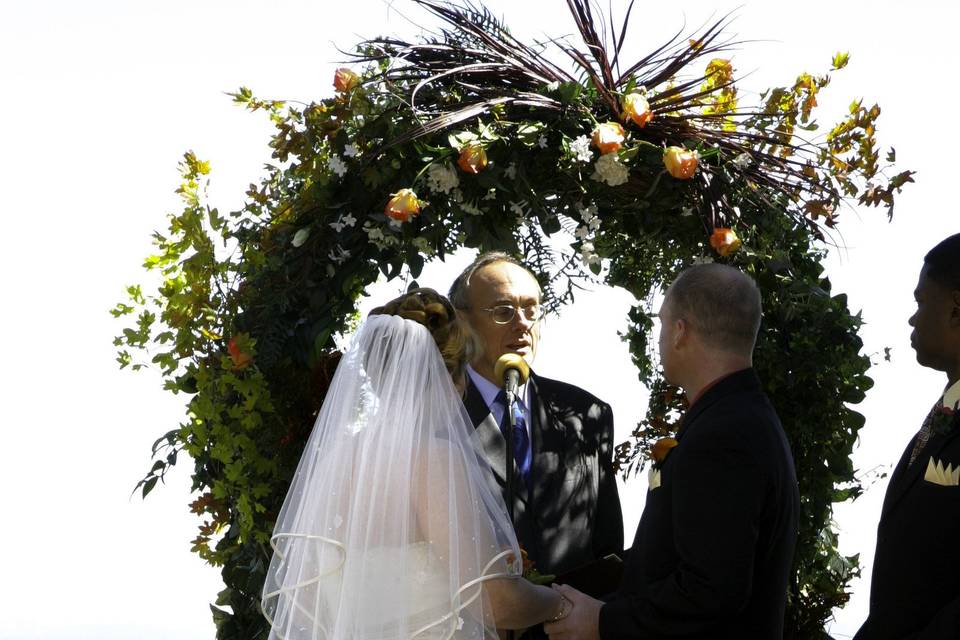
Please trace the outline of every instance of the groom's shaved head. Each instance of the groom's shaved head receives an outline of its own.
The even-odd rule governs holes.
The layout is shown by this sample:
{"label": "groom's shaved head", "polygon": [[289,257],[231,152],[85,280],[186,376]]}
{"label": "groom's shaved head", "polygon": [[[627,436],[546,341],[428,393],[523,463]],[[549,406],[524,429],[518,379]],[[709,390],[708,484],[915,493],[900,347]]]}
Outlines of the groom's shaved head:
{"label": "groom's shaved head", "polygon": [[753,351],[761,320],[761,299],[759,290],[751,278],[736,268],[714,263],[695,266],[684,270],[668,289],[664,303],[672,319],[682,319],[689,323],[706,347],[749,356]]}

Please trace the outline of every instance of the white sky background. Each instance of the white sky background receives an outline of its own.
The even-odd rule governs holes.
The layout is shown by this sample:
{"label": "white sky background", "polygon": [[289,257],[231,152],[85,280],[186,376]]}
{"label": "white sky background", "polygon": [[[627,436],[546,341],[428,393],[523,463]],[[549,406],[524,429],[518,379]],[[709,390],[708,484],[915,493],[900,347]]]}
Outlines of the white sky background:
{"label": "white sky background", "polygon": [[[212,204],[224,211],[240,208],[246,185],[257,180],[269,155],[267,118],[235,108],[223,93],[247,84],[258,96],[307,101],[330,95],[338,45],[347,50],[363,36],[414,30],[381,0],[238,2],[111,2],[101,0],[79,3],[43,1],[0,4],[0,178],[4,247],[0,259],[4,295],[0,331],[5,341],[0,379],[3,445],[0,449],[0,500],[4,509],[0,546],[6,553],[0,589],[0,638],[213,638],[208,605],[220,588],[219,574],[187,551],[198,521],[187,510],[190,462],[185,456],[166,487],[158,487],[146,501],[129,497],[134,484],[149,467],[149,446],[181,420],[183,399],[162,392],[156,374],[118,371],[111,340],[122,327],[107,311],[122,298],[124,285],[142,281],[141,261],[150,251],[150,232],[165,227],[164,213],[178,209],[176,163],[187,148],[213,163]],[[871,370],[877,384],[859,408],[868,418],[854,459],[860,471],[891,467],[941,388],[945,378],[916,365],[908,340],[913,288],[924,252],[960,226],[954,204],[956,92],[952,80],[957,5],[943,3],[843,2],[812,1],[798,4],[752,2],[741,7],[732,31],[753,42],[733,55],[738,72],[755,71],[741,85],[741,94],[789,82],[801,71],[825,72],[835,51],[850,50],[851,63],[821,95],[820,123],[833,123],[854,97],[881,103],[880,143],[897,147],[899,166],[918,170],[917,181],[900,198],[893,224],[879,210],[845,211],[840,219],[847,250],[834,252],[828,270],[837,291],[848,292],[853,310],[864,310],[866,353],[892,348],[892,360]],[[537,371],[587,387],[613,404],[620,441],[645,412],[645,394],[636,381],[625,347],[618,339],[630,301],[622,292],[602,291],[584,296],[546,329]],[[645,53],[687,24],[690,29],[738,5],[729,2],[637,3],[629,36],[635,55]],[[836,508],[844,552],[860,552],[868,577],[885,480],[877,480],[859,501]],[[487,3],[522,37],[573,33],[573,25],[562,0]],[[838,614],[832,631],[839,637],[851,636],[866,614],[867,580],[860,580],[850,605]],[[622,492],[629,543],[641,510],[646,482],[637,477]],[[419,282],[444,290],[468,257],[429,269]],[[397,289],[391,284],[374,296],[380,302]]]}

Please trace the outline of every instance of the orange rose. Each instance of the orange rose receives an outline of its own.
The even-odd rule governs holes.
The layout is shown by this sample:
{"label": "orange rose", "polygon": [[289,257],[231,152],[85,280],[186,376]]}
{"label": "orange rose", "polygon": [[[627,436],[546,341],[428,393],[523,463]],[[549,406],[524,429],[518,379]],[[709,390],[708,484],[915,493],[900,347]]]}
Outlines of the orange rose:
{"label": "orange rose", "polygon": [[624,113],[638,126],[642,128],[653,119],[654,115],[646,98],[641,93],[630,93],[624,97],[622,105]]}
{"label": "orange rose", "polygon": [[242,351],[237,342],[235,337],[231,337],[228,342],[228,353],[233,363],[235,369],[242,370],[251,364],[253,360],[251,355]]}
{"label": "orange rose", "polygon": [[476,144],[466,144],[461,150],[458,160],[458,165],[464,172],[476,174],[485,168],[488,162],[487,155],[483,146]]}
{"label": "orange rose", "polygon": [[359,76],[348,68],[343,67],[336,70],[333,84],[336,89],[341,92],[348,92],[358,85],[360,81]]}
{"label": "orange rose", "polygon": [[651,456],[655,464],[659,465],[663,462],[672,448],[676,447],[679,443],[675,438],[669,437],[665,437],[656,441],[651,448]]}
{"label": "orange rose", "polygon": [[665,149],[663,156],[663,162],[666,169],[671,176],[678,179],[688,179],[692,178],[696,171],[698,164],[698,155],[696,151],[685,149],[684,147],[670,146]]}
{"label": "orange rose", "polygon": [[597,126],[592,135],[592,142],[595,147],[598,148],[601,154],[605,154],[618,151],[620,149],[625,138],[625,130],[618,122],[607,122]]}
{"label": "orange rose", "polygon": [[421,208],[421,202],[412,189],[402,189],[393,194],[386,206],[385,213],[388,217],[401,222],[405,222],[414,216],[419,215]]}
{"label": "orange rose", "polygon": [[741,241],[733,230],[729,228],[715,228],[710,238],[710,243],[720,256],[726,257],[741,247]]}

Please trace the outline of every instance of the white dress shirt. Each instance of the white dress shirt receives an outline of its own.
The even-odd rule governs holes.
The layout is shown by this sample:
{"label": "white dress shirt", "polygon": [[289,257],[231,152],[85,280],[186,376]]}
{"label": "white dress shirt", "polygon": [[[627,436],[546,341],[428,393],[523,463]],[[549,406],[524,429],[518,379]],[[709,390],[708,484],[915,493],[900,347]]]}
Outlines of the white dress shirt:
{"label": "white dress shirt", "polygon": [[[474,370],[471,366],[467,365],[467,372],[495,419],[498,425],[502,425],[506,407],[496,399],[500,392],[501,388],[489,381]],[[532,444],[530,400],[530,385],[525,383],[518,388],[517,400],[519,403],[525,419],[527,433]]]}

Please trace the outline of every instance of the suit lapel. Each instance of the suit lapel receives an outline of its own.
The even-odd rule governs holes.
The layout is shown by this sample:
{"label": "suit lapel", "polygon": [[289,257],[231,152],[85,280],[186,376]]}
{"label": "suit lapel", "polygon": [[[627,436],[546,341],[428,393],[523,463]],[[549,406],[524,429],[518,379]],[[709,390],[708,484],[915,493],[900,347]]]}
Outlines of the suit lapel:
{"label": "suit lapel", "polygon": [[881,520],[885,519],[894,508],[904,497],[926,470],[929,458],[938,456],[941,452],[960,432],[960,428],[955,427],[946,434],[933,434],[913,464],[908,466],[910,456],[916,437],[911,439],[891,477],[889,488],[882,507]]}
{"label": "suit lapel", "polygon": [[559,463],[558,452],[549,452],[551,448],[550,443],[556,438],[555,429],[557,422],[550,414],[548,398],[544,398],[544,392],[541,382],[532,374],[528,383],[532,385],[531,402],[531,411],[532,423],[531,427],[532,445],[532,491],[534,504],[541,504],[544,495],[555,495],[553,484],[561,475],[557,473]]}
{"label": "suit lapel", "polygon": [[533,416],[532,434],[533,452],[532,477],[532,501],[538,514],[543,515],[553,506],[567,504],[571,493],[579,486],[571,480],[572,476],[582,471],[577,462],[581,449],[577,442],[576,430],[568,426],[561,415],[556,414],[556,398],[547,382],[531,373]]}
{"label": "suit lapel", "polygon": [[[493,471],[499,485],[505,488],[507,463],[506,441],[494,417],[479,391],[468,377],[464,403],[476,429],[476,435],[481,446],[481,452],[487,463]],[[514,471],[517,487],[516,498],[525,505],[527,501],[518,470],[515,461],[511,461]]]}

